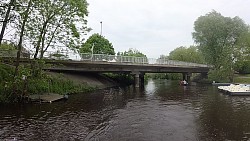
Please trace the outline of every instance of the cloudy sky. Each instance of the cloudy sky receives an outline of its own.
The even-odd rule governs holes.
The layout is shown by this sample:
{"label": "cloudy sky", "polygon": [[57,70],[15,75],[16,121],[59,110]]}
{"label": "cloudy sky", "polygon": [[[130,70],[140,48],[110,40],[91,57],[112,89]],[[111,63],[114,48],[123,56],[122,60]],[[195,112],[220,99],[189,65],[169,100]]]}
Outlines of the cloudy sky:
{"label": "cloudy sky", "polygon": [[89,36],[95,33],[101,33],[101,20],[102,22],[102,35],[112,43],[116,52],[121,51],[125,51],[131,48],[135,48],[145,54],[150,58],[157,58],[161,55],[167,55],[176,48],[182,46],[189,46],[194,44],[192,37],[194,22],[198,17],[214,10],[220,13],[224,16],[231,17],[239,16],[241,18],[248,24],[250,24],[249,8],[250,0],[177,0],[87,0],[89,4],[88,26],[94,29],[87,35]]}

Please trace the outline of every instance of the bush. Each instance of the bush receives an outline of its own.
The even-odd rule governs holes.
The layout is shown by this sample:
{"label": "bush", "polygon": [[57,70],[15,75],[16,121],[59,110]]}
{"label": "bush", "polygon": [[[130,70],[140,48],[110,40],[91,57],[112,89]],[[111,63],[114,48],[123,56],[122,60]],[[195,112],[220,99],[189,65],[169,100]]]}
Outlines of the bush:
{"label": "bush", "polygon": [[[68,80],[61,77],[56,77],[50,76],[41,71],[39,76],[35,77],[31,76],[31,69],[26,66],[27,67],[21,66],[19,68],[19,75],[14,78],[16,79],[13,79],[14,68],[13,67],[2,64],[0,64],[0,103],[17,102],[21,101],[23,98],[29,95],[35,94],[52,93],[64,94],[82,92],[86,92],[94,90],[95,88],[89,86],[77,84],[77,85],[73,83],[73,81]],[[24,74],[26,77],[26,79],[23,79]]]}
{"label": "bush", "polygon": [[240,72],[238,73],[245,74],[249,74],[250,72],[250,61],[244,61],[242,64],[241,69],[240,67],[238,71]]}
{"label": "bush", "polygon": [[229,70],[225,69],[221,68],[223,69],[218,69],[210,70],[208,73],[208,80],[212,82],[214,81],[219,82],[228,82],[232,81],[230,79],[231,75],[230,77],[231,72]]}

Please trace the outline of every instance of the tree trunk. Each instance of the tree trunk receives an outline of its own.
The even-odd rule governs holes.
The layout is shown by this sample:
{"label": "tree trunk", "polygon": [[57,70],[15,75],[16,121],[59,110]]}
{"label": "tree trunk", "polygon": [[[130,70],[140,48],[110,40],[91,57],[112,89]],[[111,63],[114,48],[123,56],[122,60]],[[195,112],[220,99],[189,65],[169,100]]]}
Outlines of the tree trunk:
{"label": "tree trunk", "polygon": [[13,5],[15,1],[16,0],[11,0],[8,7],[5,17],[5,18],[3,22],[3,24],[0,35],[0,45],[1,45],[3,38],[6,27],[9,20],[9,16],[11,9],[11,8]]}
{"label": "tree trunk", "polygon": [[36,50],[34,55],[34,59],[37,59],[38,54],[40,47],[41,41],[42,43],[42,38],[47,26],[48,22],[48,20],[44,22],[42,29],[40,33],[39,38],[37,42]]}
{"label": "tree trunk", "polygon": [[29,10],[31,6],[32,0],[29,0],[28,6],[25,12],[25,15],[23,20],[21,29],[19,42],[18,45],[18,49],[16,61],[16,66],[14,75],[14,79],[18,74],[18,71],[20,59],[21,52],[22,46],[22,42],[25,28],[26,20],[27,22]]}
{"label": "tree trunk", "polygon": [[[45,41],[43,38],[43,47],[42,47],[40,59],[42,59],[44,54],[47,50],[55,36],[55,34],[57,30],[60,25],[58,24],[52,34],[52,36],[49,41],[45,49],[44,48],[44,41]],[[42,37],[45,38],[45,35]],[[61,22],[61,17],[60,20]]]}

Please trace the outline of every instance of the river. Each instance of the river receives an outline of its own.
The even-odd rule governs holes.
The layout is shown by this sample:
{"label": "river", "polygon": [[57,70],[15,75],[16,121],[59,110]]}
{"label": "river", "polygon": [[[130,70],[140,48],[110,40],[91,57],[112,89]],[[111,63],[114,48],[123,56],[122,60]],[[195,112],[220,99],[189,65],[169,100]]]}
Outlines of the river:
{"label": "river", "polygon": [[190,141],[199,140],[203,141],[236,140],[246,140],[250,139],[250,97],[233,97],[222,94],[218,92],[217,87],[209,85],[204,85],[192,83],[191,86],[179,86],[177,81],[161,80],[149,80],[142,89],[137,89],[132,86],[121,88],[122,87],[109,88],[92,93],[71,95],[67,101],[60,101],[48,104],[47,103],[39,104],[31,104],[1,105],[0,110],[0,140],[42,140],[46,141],[51,140],[65,140],[122,141],[128,141],[132,140],[141,141]]}

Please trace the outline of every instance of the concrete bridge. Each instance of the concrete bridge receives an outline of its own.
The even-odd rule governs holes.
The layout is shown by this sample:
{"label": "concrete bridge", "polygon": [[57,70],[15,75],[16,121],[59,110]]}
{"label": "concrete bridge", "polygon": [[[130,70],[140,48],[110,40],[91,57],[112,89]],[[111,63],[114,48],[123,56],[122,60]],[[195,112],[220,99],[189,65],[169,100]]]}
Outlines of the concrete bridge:
{"label": "concrete bridge", "polygon": [[183,75],[183,79],[187,80],[189,83],[190,79],[190,76],[194,73],[198,73],[207,74],[210,68],[209,66],[189,65],[182,65],[174,64],[140,64],[126,63],[108,62],[86,61],[79,61],[57,60],[47,60],[46,63],[50,64],[54,64],[53,65],[45,68],[43,68],[47,70],[58,71],[68,71],[72,72],[76,71],[81,72],[96,72],[103,73],[107,72],[118,73],[124,73],[133,74],[135,79],[135,86],[138,87],[144,82],[144,74],[147,73],[182,73]]}
{"label": "concrete bridge", "polygon": [[[144,83],[144,73],[182,73],[185,80],[190,81],[190,76],[194,73],[198,73],[207,74],[211,66],[206,65],[187,62],[177,61],[165,59],[156,59],[143,57],[125,56],[121,56],[101,54],[80,54],[79,58],[71,59],[73,58],[61,58],[63,57],[55,58],[50,56],[52,55],[47,55],[44,59],[46,64],[51,64],[49,65],[45,65],[44,69],[54,71],[65,71],[76,72],[74,71],[83,72],[94,72],[103,73],[107,72],[118,73],[125,73],[134,75],[135,83],[136,88],[141,86],[139,85]],[[22,58],[21,61],[23,63],[27,63],[34,60],[31,58]]]}

